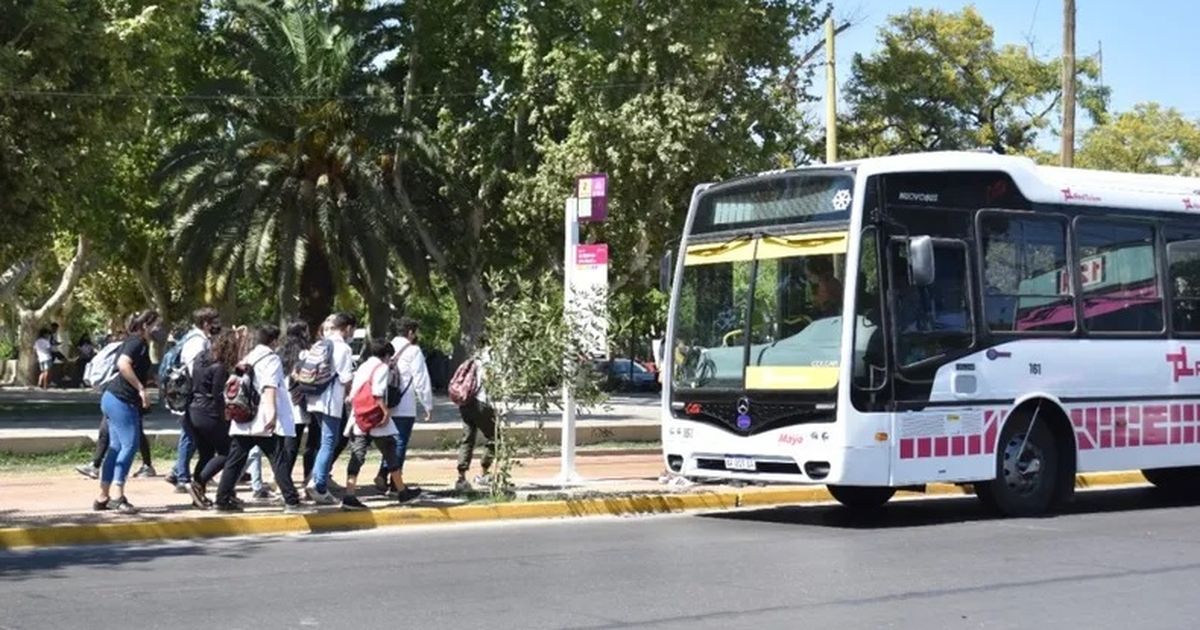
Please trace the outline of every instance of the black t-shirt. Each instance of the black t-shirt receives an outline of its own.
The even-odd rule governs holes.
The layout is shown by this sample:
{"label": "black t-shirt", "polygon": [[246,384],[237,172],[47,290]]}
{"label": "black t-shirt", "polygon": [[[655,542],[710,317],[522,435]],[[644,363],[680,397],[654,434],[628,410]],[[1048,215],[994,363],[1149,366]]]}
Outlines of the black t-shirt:
{"label": "black t-shirt", "polygon": [[[139,381],[144,385],[150,373],[151,365],[147,344],[140,336],[133,336],[124,341],[118,352],[118,362],[121,356],[127,356],[131,358],[133,370]],[[128,403],[140,408],[141,402],[137,389],[126,381],[124,377],[118,373],[106,386],[106,390],[124,402]]]}

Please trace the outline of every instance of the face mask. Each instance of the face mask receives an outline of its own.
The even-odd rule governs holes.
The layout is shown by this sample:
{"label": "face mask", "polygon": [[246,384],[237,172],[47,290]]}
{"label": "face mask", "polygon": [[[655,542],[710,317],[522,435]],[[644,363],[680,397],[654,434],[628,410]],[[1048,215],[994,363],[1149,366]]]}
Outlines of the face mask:
{"label": "face mask", "polygon": [[219,335],[223,328],[219,325],[212,325],[208,327],[208,332],[210,336],[215,336]]}
{"label": "face mask", "polygon": [[164,327],[159,326],[150,330],[149,335],[150,339],[155,342],[160,344],[165,343],[167,336],[167,332]]}

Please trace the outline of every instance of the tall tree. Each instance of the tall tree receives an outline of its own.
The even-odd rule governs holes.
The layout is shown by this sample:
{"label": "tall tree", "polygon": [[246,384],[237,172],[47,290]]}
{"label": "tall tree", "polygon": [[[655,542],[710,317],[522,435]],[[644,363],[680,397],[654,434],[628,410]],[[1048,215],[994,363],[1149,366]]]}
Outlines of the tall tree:
{"label": "tall tree", "polygon": [[[853,157],[920,151],[988,148],[1002,154],[1031,151],[1042,132],[1053,129],[1061,98],[1061,60],[1042,61],[1033,56],[1026,47],[1014,45],[997,46],[993,30],[972,6],[957,13],[916,9],[891,17],[879,33],[880,50],[868,56],[855,54],[845,91],[846,113],[840,122],[846,155]],[[1077,70],[1077,89],[1080,106],[1095,120],[1102,120],[1108,90],[1097,84],[1098,68],[1094,60],[1080,60]]]}
{"label": "tall tree", "polygon": [[[377,115],[370,95],[364,100],[357,70],[362,65],[356,33],[342,27],[328,3],[317,0],[286,0],[269,4],[249,0],[232,2],[215,34],[233,64],[206,87],[193,137],[177,145],[163,162],[161,174],[177,211],[172,235],[185,268],[206,271],[213,295],[225,295],[240,274],[270,278],[276,288],[280,319],[301,316],[314,325],[331,311],[340,278],[346,278],[377,304],[386,298],[388,252],[383,242],[381,171],[370,138],[386,125],[386,112]],[[372,328],[386,327],[386,308],[372,308]]]}
{"label": "tall tree", "polygon": [[1191,174],[1200,160],[1200,122],[1187,119],[1176,109],[1162,107],[1158,102],[1139,103],[1130,111],[1119,114],[1106,124],[1092,127],[1084,134],[1077,161],[1081,167],[1139,173]]}
{"label": "tall tree", "polygon": [[611,0],[537,3],[508,0],[413,1],[404,3],[391,36],[379,40],[399,52],[382,75],[402,88],[402,131],[394,155],[392,190],[404,222],[395,223],[418,242],[453,291],[465,344],[470,346],[482,330],[493,291],[488,276],[510,266],[534,273],[559,262],[563,205],[577,174],[599,169],[610,173],[613,197],[609,224],[595,235],[610,240],[618,261],[617,284],[635,281],[643,290],[652,274],[648,264],[680,229],[688,192],[696,183],[735,172],[777,166],[793,158],[800,141],[799,103],[805,96],[808,73],[797,66],[798,39],[816,28],[824,16],[815,0],[721,0],[703,3]]}

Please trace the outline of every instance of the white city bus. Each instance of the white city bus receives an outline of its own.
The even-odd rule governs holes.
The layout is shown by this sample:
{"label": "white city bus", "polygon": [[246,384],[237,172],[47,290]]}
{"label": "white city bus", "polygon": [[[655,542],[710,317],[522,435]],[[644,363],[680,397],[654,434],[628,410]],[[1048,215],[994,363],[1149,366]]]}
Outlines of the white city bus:
{"label": "white city bus", "polygon": [[828,485],[834,497],[853,508],[881,505],[899,488],[918,488],[930,482],[974,483],[978,496],[1005,514],[1036,514],[1070,498],[1076,472],[1140,469],[1158,486],[1175,489],[1200,485],[1200,179],[1041,167],[1026,159],[979,153],[931,153],[773,172],[695,188],[671,287],[670,319],[663,351],[663,446],[667,468],[687,477]]}

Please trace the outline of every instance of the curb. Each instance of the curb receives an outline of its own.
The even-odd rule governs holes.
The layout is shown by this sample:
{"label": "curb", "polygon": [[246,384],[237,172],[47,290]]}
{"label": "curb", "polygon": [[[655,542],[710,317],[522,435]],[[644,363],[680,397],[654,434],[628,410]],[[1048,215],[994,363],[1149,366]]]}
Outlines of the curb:
{"label": "curb", "polygon": [[[649,515],[682,512],[831,502],[833,498],[823,486],[745,491],[735,490],[678,494],[657,494],[445,507],[391,508],[360,512],[324,512],[308,515],[216,516],[162,521],[0,528],[0,549],[10,549],[241,536],[340,532],[412,525],[462,523],[519,519]],[[1145,483],[1145,478],[1137,471],[1078,475],[1076,488],[1091,488]],[[928,485],[924,493],[903,491],[899,496],[958,496],[974,494],[969,487],[941,483]]]}

